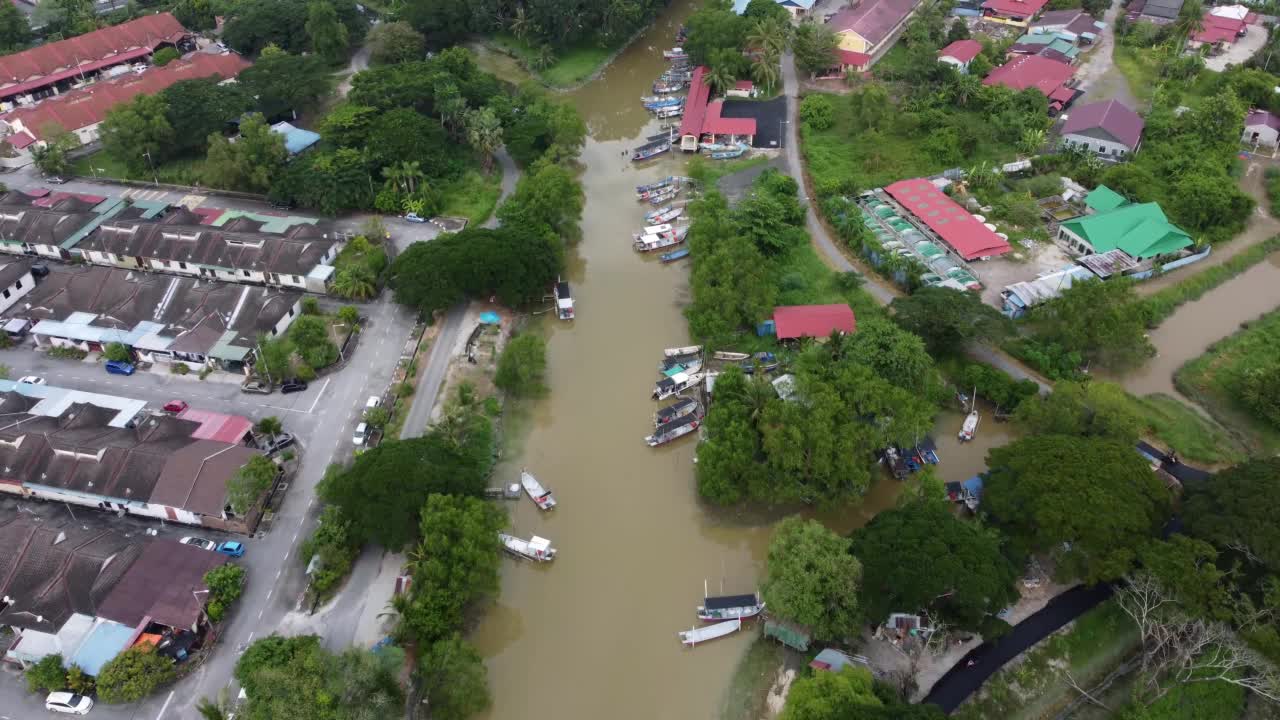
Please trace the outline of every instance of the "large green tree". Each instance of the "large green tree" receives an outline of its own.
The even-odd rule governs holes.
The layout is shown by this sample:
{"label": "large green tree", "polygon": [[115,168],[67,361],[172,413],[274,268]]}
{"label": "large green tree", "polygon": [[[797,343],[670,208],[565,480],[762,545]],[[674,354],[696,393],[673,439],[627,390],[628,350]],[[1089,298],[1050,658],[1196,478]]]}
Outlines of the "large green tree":
{"label": "large green tree", "polygon": [[1011,322],[995,308],[983,302],[978,294],[939,287],[924,287],[907,296],[897,298],[891,304],[894,320],[905,329],[921,337],[933,354],[961,354],[970,342],[998,342],[1011,332]]}
{"label": "large green tree", "polygon": [[504,513],[494,505],[481,498],[431,494],[421,511],[420,532],[421,540],[413,554],[412,568],[413,582],[408,598],[397,606],[400,611],[400,631],[416,642],[434,642],[446,639],[462,625],[464,612],[470,603],[497,590],[500,557],[498,535],[506,520]]}
{"label": "large green tree", "polygon": [[350,524],[350,535],[359,542],[375,542],[386,548],[398,550],[416,538],[421,510],[432,493],[472,496],[482,495],[492,450],[492,432],[487,420],[479,416],[468,419],[456,436],[449,436],[442,430],[434,430],[423,437],[384,443],[359,455],[349,469],[323,479],[318,493],[327,502],[339,505]]}
{"label": "large green tree", "polygon": [[317,55],[294,55],[269,46],[262,53],[254,64],[242,71],[238,78],[248,94],[257,99],[257,108],[269,120],[290,112],[303,113],[315,108],[330,91],[332,79],[324,60]]}
{"label": "large green tree", "polygon": [[1058,576],[1093,582],[1116,579],[1132,568],[1138,547],[1157,534],[1169,515],[1169,491],[1128,442],[1060,435],[1026,437],[1001,448],[991,450],[988,457],[989,474],[983,499],[984,508],[997,518],[1024,549],[1048,553],[1057,559]]}
{"label": "large green tree", "polygon": [[1137,300],[1132,281],[1121,279],[1076,283],[1057,298],[1036,308],[1031,315],[1032,321],[1046,339],[1083,354],[1087,359],[1110,368],[1132,367],[1155,353],[1147,337],[1143,309]]}
{"label": "large green tree", "polygon": [[[322,47],[315,47],[308,26],[311,16],[310,7],[312,0],[245,0],[228,6],[229,16],[221,36],[225,42],[240,53],[250,55],[260,52],[272,45],[294,54],[310,51],[323,53]],[[358,45],[363,39],[368,26],[365,15],[357,9],[355,0],[319,0],[331,9],[342,29],[333,32],[339,34],[345,32],[347,45]],[[329,11],[320,11],[327,16]]]}
{"label": "large green tree", "polygon": [[227,501],[236,513],[244,514],[253,506],[272,485],[280,471],[273,461],[262,455],[255,455],[227,481]]}
{"label": "large green tree", "polygon": [[857,717],[855,708],[883,708],[883,702],[874,691],[874,682],[869,671],[862,668],[846,667],[838,672],[816,672],[811,675],[797,679],[792,685],[786,697],[786,705],[778,720],[846,720]]}
{"label": "large green tree", "polygon": [[810,75],[836,65],[835,51],[838,45],[838,40],[829,25],[804,22],[795,31],[792,43],[797,71]]}
{"label": "large green tree", "polygon": [[228,123],[240,119],[253,105],[254,101],[240,83],[219,84],[216,77],[180,81],[160,92],[166,104],[166,119],[173,130],[174,154],[178,155],[205,150],[210,134],[222,134],[227,128]]}
{"label": "large green tree", "polygon": [[1280,524],[1271,506],[1271,500],[1280,477],[1280,459],[1272,457],[1251,460],[1219,472],[1207,481],[1187,484],[1183,512],[1183,518],[1191,535],[1210,541],[1221,548],[1256,558],[1273,572],[1280,571]]}
{"label": "large green tree", "polygon": [[483,660],[477,651],[457,633],[429,644],[419,660],[416,671],[431,710],[431,716],[436,720],[465,720],[487,709],[490,704],[490,697]]}
{"label": "large green tree", "polygon": [[175,6],[173,12],[178,20],[186,29],[197,32],[214,29],[217,24],[213,6],[209,0],[179,0]]}
{"label": "large green tree", "polygon": [[150,171],[151,167],[164,161],[174,147],[175,133],[167,118],[167,104],[161,95],[139,95],[135,100],[114,107],[107,114],[101,125],[100,138],[103,149],[115,158],[124,163],[132,175],[138,176]]}
{"label": "large green tree", "polygon": [[396,648],[385,648],[376,653],[362,649],[350,649],[337,656],[325,650],[316,635],[283,638],[274,634],[255,642],[239,657],[234,675],[249,699],[239,712],[248,720],[388,720],[403,715],[403,694],[396,678],[405,656]]}
{"label": "large green tree", "polygon": [[8,3],[0,7],[0,51],[7,53],[15,52],[24,48],[31,42],[32,34],[26,15],[19,10],[17,6],[12,3]]}
{"label": "large green tree", "polygon": [[70,173],[72,169],[72,161],[68,153],[81,145],[79,137],[55,122],[49,122],[40,131],[44,144],[35,148],[32,153],[35,166],[43,173],[47,175],[65,175]]}
{"label": "large green tree", "polygon": [[284,136],[273,131],[260,114],[254,112],[240,123],[240,136],[234,143],[216,132],[208,136],[208,156],[206,164],[206,175],[210,183],[216,187],[254,192],[262,192],[270,189],[274,180],[282,170],[288,157]]}
{"label": "large green tree", "polygon": [[149,643],[134,646],[118,654],[103,666],[96,677],[97,696],[105,703],[131,703],[148,696],[162,685],[173,680],[176,675],[174,659],[159,654]]}
{"label": "large green tree", "polygon": [[347,28],[341,23],[334,5],[327,0],[310,0],[307,5],[307,17],[305,29],[311,44],[311,49],[333,65],[339,64],[345,59],[349,46],[349,37]]}
{"label": "large green tree", "polygon": [[582,187],[572,172],[561,165],[542,160],[534,164],[520,179],[513,195],[498,210],[498,218],[505,224],[536,227],[540,225],[550,228],[556,235],[567,240],[576,240],[580,235],[579,225],[584,201]]}
{"label": "large green tree", "polygon": [[425,54],[425,37],[405,21],[383,22],[371,29],[367,40],[370,50],[370,60],[376,64],[392,64],[422,59]]}
{"label": "large green tree", "polygon": [[852,552],[862,563],[863,573],[859,596],[865,619],[876,624],[885,621],[891,613],[926,610],[965,629],[978,630],[984,620],[1018,598],[1015,583],[1019,570],[1002,552],[1002,539],[997,531],[957,517],[946,499],[922,498],[882,512],[852,536]]}
{"label": "large green tree", "polygon": [[541,336],[531,333],[524,333],[508,341],[500,357],[494,379],[497,386],[516,396],[527,396],[536,394],[544,388],[544,378],[546,366],[546,344]]}
{"label": "large green tree", "polygon": [[1082,382],[1062,381],[1056,384],[1052,393],[1042,396],[1034,396],[1023,402],[1016,411],[1016,421],[1030,434],[1053,434],[1087,436],[1112,439],[1131,444],[1137,441],[1145,426],[1145,420],[1135,411],[1133,402],[1121,386],[1101,381]]}
{"label": "large green tree", "polygon": [[768,574],[762,586],[762,594],[772,614],[808,627],[816,638],[834,640],[856,636],[861,616],[857,600],[861,569],[860,563],[849,551],[850,542],[829,530],[817,521],[801,519],[793,516],[785,519],[776,526],[768,550]]}

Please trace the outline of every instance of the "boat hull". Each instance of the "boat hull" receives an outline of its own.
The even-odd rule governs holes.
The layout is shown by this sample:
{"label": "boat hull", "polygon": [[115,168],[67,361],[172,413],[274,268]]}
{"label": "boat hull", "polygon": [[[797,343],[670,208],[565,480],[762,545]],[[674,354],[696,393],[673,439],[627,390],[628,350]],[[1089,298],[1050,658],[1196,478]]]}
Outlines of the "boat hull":
{"label": "boat hull", "polygon": [[756,606],[740,608],[732,608],[724,610],[714,611],[708,611],[700,607],[697,613],[697,617],[704,622],[718,622],[736,619],[749,619],[760,615],[765,608],[764,602]]}

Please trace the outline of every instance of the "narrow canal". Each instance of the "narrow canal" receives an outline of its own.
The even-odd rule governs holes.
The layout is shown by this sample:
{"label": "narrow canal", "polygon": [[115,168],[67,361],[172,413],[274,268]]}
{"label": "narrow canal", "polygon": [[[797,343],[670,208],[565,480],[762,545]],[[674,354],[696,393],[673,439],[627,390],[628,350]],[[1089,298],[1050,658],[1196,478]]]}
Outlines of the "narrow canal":
{"label": "narrow canal", "polygon": [[[641,225],[645,207],[634,200],[634,186],[683,171],[682,160],[671,157],[636,170],[623,153],[660,129],[637,102],[665,67],[660,50],[671,45],[678,23],[694,8],[692,0],[676,0],[666,13],[597,79],[571,94],[591,132],[582,157],[586,200],[582,240],[569,264],[576,298],[577,320],[564,324],[542,315],[548,340],[549,394],[533,407],[496,477],[511,482],[525,465],[556,492],[559,505],[553,513],[541,514],[527,501],[512,505],[512,526],[517,534],[547,536],[561,554],[548,567],[504,561],[501,593],[472,636],[487,662],[494,703],[487,717],[496,720],[716,718],[734,668],[752,635],[745,633],[690,650],[682,649],[675,633],[692,625],[705,581],[728,592],[751,592],[762,574],[773,515],[746,515],[713,509],[699,503],[694,482],[695,442],[687,439],[654,451],[643,444],[657,406],[649,397],[663,348],[689,343],[682,308],[688,299],[687,266],[664,266],[631,250],[631,233]],[[959,413],[945,413],[939,424],[942,477],[960,481],[980,470],[987,447],[1005,442],[1000,425],[984,425],[977,442],[959,448],[952,438],[962,422]],[[846,533],[894,503],[903,485],[887,478],[876,484],[861,506],[819,516],[832,527]]]}

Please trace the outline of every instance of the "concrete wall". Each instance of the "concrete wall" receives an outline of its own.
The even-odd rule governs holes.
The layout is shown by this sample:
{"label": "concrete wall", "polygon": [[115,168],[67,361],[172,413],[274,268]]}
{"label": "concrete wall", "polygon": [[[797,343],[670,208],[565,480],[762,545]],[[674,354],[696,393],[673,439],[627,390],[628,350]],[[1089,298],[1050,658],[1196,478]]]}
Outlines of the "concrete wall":
{"label": "concrete wall", "polygon": [[299,300],[281,320],[276,323],[271,330],[271,336],[274,337],[283,334],[297,317],[301,315],[301,300]]}
{"label": "concrete wall", "polygon": [[1127,158],[1130,150],[1127,146],[1114,140],[1077,134],[1063,135],[1063,144],[1080,146],[1093,153],[1102,159],[1117,161]]}
{"label": "concrete wall", "polygon": [[34,278],[29,271],[11,285],[11,286],[0,291],[0,313],[4,313],[10,308],[20,299],[30,292],[35,286]]}
{"label": "concrete wall", "polygon": [[1267,125],[1255,125],[1253,126],[1246,126],[1241,138],[1242,142],[1250,144],[1256,143],[1274,148],[1277,144],[1277,140],[1280,135],[1279,131]]}

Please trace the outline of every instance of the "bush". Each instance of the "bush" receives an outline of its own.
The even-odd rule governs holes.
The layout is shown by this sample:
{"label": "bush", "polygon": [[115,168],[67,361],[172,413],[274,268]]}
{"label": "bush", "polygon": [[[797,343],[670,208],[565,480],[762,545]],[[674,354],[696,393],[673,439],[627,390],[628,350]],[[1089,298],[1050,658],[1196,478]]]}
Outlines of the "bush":
{"label": "bush", "polygon": [[207,614],[212,621],[217,622],[222,619],[226,611],[242,594],[245,576],[245,572],[243,568],[237,565],[225,564],[209,571],[204,577],[205,586],[210,590],[207,610]]}
{"label": "bush", "polygon": [[394,388],[394,394],[400,398],[406,398],[412,396],[414,392],[414,387],[411,383],[406,381],[397,384]]}
{"label": "bush", "polygon": [[63,658],[61,654],[54,654],[46,656],[25,671],[28,690],[33,693],[44,691],[48,692],[62,690],[67,687],[67,672],[63,665]]}
{"label": "bush", "polygon": [[162,67],[179,58],[180,56],[177,50],[171,47],[165,47],[155,52],[152,58],[152,64],[158,67]]}
{"label": "bush", "polygon": [[829,97],[825,95],[809,95],[801,101],[799,112],[800,119],[816,130],[825,130],[830,128],[834,122],[832,105]]}
{"label": "bush", "polygon": [[135,646],[121,653],[107,663],[97,676],[97,687],[99,698],[105,703],[125,703],[134,702],[149,695],[162,685],[173,680],[176,675],[174,663],[171,659],[156,653],[150,644]]}
{"label": "bush", "polygon": [[500,388],[516,396],[527,396],[536,394],[544,390],[543,379],[546,366],[546,348],[545,341],[537,335],[523,334],[511,340],[504,349],[499,361],[494,383]]}
{"label": "bush", "polygon": [[1012,628],[1009,623],[995,616],[987,616],[983,621],[979,629],[979,633],[985,642],[991,642],[1007,634]]}
{"label": "bush", "polygon": [[319,315],[320,311],[318,302],[315,297],[307,296],[301,302],[301,311],[303,315],[308,315],[312,316]]}
{"label": "bush", "polygon": [[66,688],[78,694],[88,694],[93,692],[95,684],[93,678],[85,673],[79,665],[72,664],[68,670],[66,676]]}
{"label": "bush", "polygon": [[309,589],[316,599],[324,599],[347,575],[360,548],[349,532],[350,525],[338,505],[327,505],[320,516],[319,524],[312,536],[305,541],[299,557],[308,564],[314,556],[319,558],[318,567],[312,574]]}
{"label": "bush", "polygon": [[186,375],[190,372],[190,368],[183,362],[175,362],[170,365],[170,373],[182,376]]}
{"label": "bush", "polygon": [[72,347],[57,346],[50,349],[47,353],[49,357],[64,359],[81,360],[85,359],[88,355],[87,351]]}
{"label": "bush", "polygon": [[132,356],[128,347],[121,343],[117,342],[111,342],[106,345],[103,352],[103,356],[107,361],[128,362],[132,360]]}

